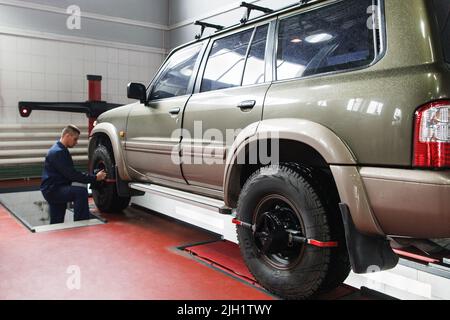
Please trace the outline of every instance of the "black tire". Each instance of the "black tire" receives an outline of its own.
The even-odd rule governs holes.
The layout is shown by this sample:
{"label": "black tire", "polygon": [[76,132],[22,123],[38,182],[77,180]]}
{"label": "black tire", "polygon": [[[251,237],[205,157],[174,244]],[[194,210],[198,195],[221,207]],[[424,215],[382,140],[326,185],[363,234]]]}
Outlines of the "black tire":
{"label": "black tire", "polygon": [[339,246],[331,249],[329,268],[328,272],[321,286],[317,293],[327,292],[339,287],[347,278],[351,270],[350,262],[346,243],[345,232],[340,211],[338,204],[340,201],[337,190],[330,178],[324,172],[319,169],[309,168],[296,163],[289,163],[286,165],[301,173],[304,178],[312,185],[313,185],[326,209],[328,223],[330,230],[331,238],[339,243]]}
{"label": "black tire", "polygon": [[[117,193],[116,183],[100,183],[92,192],[94,201],[97,207],[101,212],[112,213],[119,213],[129,205],[130,197],[120,197]],[[113,179],[115,169],[113,157],[112,155],[106,146],[100,144],[96,148],[93,153],[91,161],[92,168],[91,169],[92,172],[97,169],[104,169],[107,173],[107,179]]]}
{"label": "black tire", "polygon": [[290,164],[281,164],[262,168],[253,174],[246,182],[241,192],[238,203],[237,214],[238,220],[254,225],[254,230],[241,226],[237,226],[237,233],[242,255],[250,271],[261,285],[273,293],[285,299],[306,299],[312,297],[323,288],[328,278],[333,249],[327,248],[319,248],[299,243],[284,245],[286,241],[286,229],[295,230],[301,236],[326,242],[332,240],[331,230],[328,221],[327,206],[319,195],[317,188],[306,179],[300,169]]}

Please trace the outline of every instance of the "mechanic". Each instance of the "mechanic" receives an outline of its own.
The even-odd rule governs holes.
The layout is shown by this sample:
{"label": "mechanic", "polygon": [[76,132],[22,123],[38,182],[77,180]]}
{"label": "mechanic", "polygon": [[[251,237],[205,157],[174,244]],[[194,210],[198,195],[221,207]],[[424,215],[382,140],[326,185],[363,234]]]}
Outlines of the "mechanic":
{"label": "mechanic", "polygon": [[40,190],[47,201],[49,205],[50,217],[50,224],[63,223],[68,202],[74,202],[74,221],[86,220],[90,218],[88,199],[88,193],[86,185],[79,185],[105,180],[107,175],[103,169],[95,175],[88,174],[77,171],[74,167],[73,161],[68,149],[77,145],[80,134],[80,130],[75,125],[69,125],[63,129],[60,140],[53,145],[49,150],[45,159]]}

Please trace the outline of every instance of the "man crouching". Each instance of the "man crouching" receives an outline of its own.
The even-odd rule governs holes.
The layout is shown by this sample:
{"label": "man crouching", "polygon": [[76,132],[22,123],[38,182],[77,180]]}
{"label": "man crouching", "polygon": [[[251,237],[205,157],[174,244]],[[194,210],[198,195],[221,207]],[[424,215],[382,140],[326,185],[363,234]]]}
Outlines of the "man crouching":
{"label": "man crouching", "polygon": [[91,184],[105,179],[107,174],[103,170],[94,175],[80,172],[75,169],[71,154],[69,153],[68,148],[72,148],[77,145],[80,134],[80,130],[75,125],[69,125],[63,129],[60,140],[53,145],[49,150],[45,159],[40,190],[47,201],[49,205],[50,215],[50,224],[63,223],[68,202],[74,202],[74,221],[85,220],[90,218],[88,199],[88,192],[86,186],[78,186],[72,185],[72,183]]}

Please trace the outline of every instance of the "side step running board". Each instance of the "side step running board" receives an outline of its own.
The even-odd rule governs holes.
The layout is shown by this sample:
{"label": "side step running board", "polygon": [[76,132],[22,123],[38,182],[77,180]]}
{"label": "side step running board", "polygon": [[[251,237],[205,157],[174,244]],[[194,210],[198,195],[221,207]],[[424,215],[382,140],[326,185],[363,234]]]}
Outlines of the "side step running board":
{"label": "side step running board", "polygon": [[203,196],[161,186],[157,185],[150,184],[136,183],[130,183],[129,186],[132,190],[133,189],[166,197],[179,201],[202,207],[206,209],[213,210],[221,214],[232,215],[232,209],[225,206],[223,201]]}

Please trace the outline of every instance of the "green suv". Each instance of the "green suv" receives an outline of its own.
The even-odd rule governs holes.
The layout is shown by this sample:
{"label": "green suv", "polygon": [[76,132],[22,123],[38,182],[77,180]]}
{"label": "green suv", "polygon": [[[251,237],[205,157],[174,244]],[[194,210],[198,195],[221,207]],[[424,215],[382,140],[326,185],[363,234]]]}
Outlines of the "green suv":
{"label": "green suv", "polygon": [[243,19],[239,25],[223,28],[213,25],[218,31],[172,51],[149,86],[133,83],[128,85],[128,97],[140,101],[107,112],[100,116],[90,138],[89,150],[91,170],[105,169],[116,183],[100,186],[93,192],[96,205],[104,212],[120,211],[127,206],[131,197],[152,191],[214,208],[221,214],[229,214],[235,224],[243,259],[259,283],[273,293],[288,299],[310,298],[321,292],[335,288],[345,280],[351,268],[358,273],[389,269],[397,265],[398,259],[392,248],[435,239],[450,238],[450,20],[450,0],[328,0],[324,1],[305,1],[278,11],[266,10],[266,15],[253,19]]}

